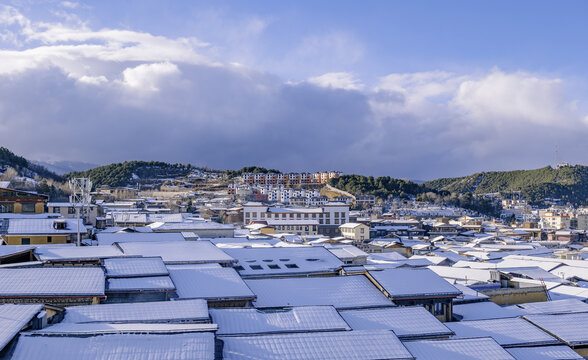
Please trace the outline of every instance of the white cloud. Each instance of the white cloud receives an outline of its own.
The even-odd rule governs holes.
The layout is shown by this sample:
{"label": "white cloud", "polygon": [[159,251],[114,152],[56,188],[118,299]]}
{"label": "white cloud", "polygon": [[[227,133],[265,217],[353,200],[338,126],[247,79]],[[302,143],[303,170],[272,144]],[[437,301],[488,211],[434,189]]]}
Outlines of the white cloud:
{"label": "white cloud", "polygon": [[364,86],[352,73],[340,72],[336,72],[334,73],[328,73],[315,77],[308,79],[308,82],[322,87],[326,87],[342,89],[347,90],[361,90]]}
{"label": "white cloud", "polygon": [[127,68],[122,72],[123,78],[122,83],[126,86],[135,90],[144,91],[159,91],[158,85],[162,80],[171,75],[179,75],[180,71],[177,65],[167,62],[163,63],[143,64],[133,68]]}
{"label": "white cloud", "polygon": [[70,9],[74,9],[78,8],[80,4],[77,2],[66,1],[62,1],[60,4],[62,7]]}
{"label": "white cloud", "polygon": [[544,125],[553,125],[562,126],[567,123],[574,122],[580,118],[572,113],[574,105],[570,100],[565,98],[563,90],[563,80],[555,78],[542,78],[535,75],[521,72],[508,74],[498,70],[494,70],[484,78],[467,80],[461,83],[453,101],[453,105],[466,112],[468,117],[474,121],[509,122],[513,121]]}

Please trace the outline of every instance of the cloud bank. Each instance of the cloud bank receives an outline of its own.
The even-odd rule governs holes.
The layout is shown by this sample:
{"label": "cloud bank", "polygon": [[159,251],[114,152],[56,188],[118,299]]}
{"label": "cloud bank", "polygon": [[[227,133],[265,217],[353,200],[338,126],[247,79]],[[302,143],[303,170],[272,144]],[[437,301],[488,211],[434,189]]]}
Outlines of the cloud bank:
{"label": "cloud bank", "polygon": [[[295,82],[285,80],[274,74],[219,60],[210,55],[213,45],[192,37],[174,39],[130,30],[105,29],[93,30],[74,16],[62,23],[35,23],[10,6],[0,9],[0,40],[6,45],[0,55],[0,143],[18,153],[38,160],[66,160],[102,163],[137,159],[185,162],[217,168],[236,168],[247,165],[258,165],[295,171],[335,169],[347,172],[423,179],[464,174],[481,170],[539,167],[551,163],[555,140],[570,162],[585,162],[583,155],[588,148],[583,139],[588,133],[585,114],[578,110],[578,100],[569,96],[565,80],[522,71],[509,73],[494,68],[475,74],[434,71],[403,74],[389,73],[369,85],[350,72],[328,72]],[[312,54],[313,44],[322,42],[319,38],[309,38],[303,47],[291,51]],[[338,56],[344,56],[345,42],[335,42],[331,45]],[[63,8],[76,9],[75,3],[63,2]],[[364,55],[354,47],[351,58]]]}

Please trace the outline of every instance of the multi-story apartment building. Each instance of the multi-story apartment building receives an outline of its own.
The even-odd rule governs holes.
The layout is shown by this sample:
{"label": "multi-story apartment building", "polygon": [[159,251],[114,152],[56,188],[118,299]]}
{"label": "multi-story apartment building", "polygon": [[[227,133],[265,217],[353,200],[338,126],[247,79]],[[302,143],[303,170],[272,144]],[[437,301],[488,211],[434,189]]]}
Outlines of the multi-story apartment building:
{"label": "multi-story apartment building", "polygon": [[[314,220],[318,221],[318,234],[330,236],[338,236],[340,233],[339,226],[349,222],[349,206],[341,203],[327,203],[320,207],[276,207],[264,205],[260,203],[248,203],[244,205],[244,225],[247,225],[253,221],[263,221],[278,220],[290,220],[295,222],[303,220]],[[282,222],[282,225],[288,225]]]}
{"label": "multi-story apartment building", "polygon": [[266,173],[247,173],[242,176],[244,183],[249,184],[262,184],[277,185],[279,184],[284,185],[288,184],[292,185],[305,184],[322,184],[327,183],[330,179],[339,177],[341,173],[334,171],[328,172],[306,173],[290,173],[286,174]]}
{"label": "multi-story apartment building", "polygon": [[563,213],[559,214],[549,211],[550,212],[545,212],[540,215],[541,221],[544,228],[551,228],[555,229],[570,228],[572,227],[572,221],[573,217],[567,213]]}

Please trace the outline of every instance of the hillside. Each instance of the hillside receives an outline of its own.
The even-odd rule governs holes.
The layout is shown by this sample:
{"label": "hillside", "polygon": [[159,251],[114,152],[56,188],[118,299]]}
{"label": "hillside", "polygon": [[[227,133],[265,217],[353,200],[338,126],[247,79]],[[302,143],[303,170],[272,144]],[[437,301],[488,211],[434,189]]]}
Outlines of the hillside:
{"label": "hillside", "polygon": [[9,168],[16,170],[18,176],[33,179],[37,177],[55,180],[59,181],[63,179],[58,175],[48,170],[44,167],[34,163],[22,157],[15,154],[7,148],[0,147],[0,172],[4,173]]}
{"label": "hillside", "polygon": [[388,177],[379,177],[375,178],[371,176],[369,177],[358,175],[344,175],[329,180],[329,185],[352,194],[357,195],[363,194],[372,195],[385,200],[390,196],[398,196],[403,197],[409,195],[416,195],[428,191],[428,188],[410,181]]}
{"label": "hillside", "polygon": [[113,187],[132,185],[139,183],[146,183],[155,180],[174,178],[187,176],[194,168],[189,164],[171,164],[163,162],[149,161],[151,162],[141,161],[124,161],[126,162],[106,165],[85,171],[69,173],[63,176],[68,178],[81,177],[89,177],[95,186],[101,186],[105,185]]}
{"label": "hillside", "polygon": [[454,178],[443,178],[423,183],[426,187],[440,191],[444,190],[449,192],[481,194],[498,192],[505,193],[520,191],[522,196],[533,203],[539,203],[546,198],[558,198],[575,205],[588,205],[588,167],[580,165],[568,166],[555,169],[550,166],[538,169],[495,172],[483,172],[464,177]]}

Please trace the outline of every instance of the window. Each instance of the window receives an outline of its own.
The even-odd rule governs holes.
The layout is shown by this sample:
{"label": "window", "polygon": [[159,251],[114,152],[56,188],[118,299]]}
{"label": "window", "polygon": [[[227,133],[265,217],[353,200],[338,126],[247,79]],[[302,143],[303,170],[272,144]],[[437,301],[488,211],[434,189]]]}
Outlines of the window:
{"label": "window", "polygon": [[0,204],[0,213],[12,213],[13,211],[13,205],[11,204]]}
{"label": "window", "polygon": [[250,268],[253,270],[262,270],[262,266],[258,265],[250,265]]}
{"label": "window", "polygon": [[300,268],[295,264],[285,264],[286,267],[291,269],[296,268]]}
{"label": "window", "polygon": [[301,214],[296,214],[296,218],[299,219],[301,219]]}
{"label": "window", "polygon": [[269,263],[268,268],[273,269],[280,269],[280,267],[276,264],[270,264]]}
{"label": "window", "polygon": [[238,271],[243,271],[244,269],[243,267],[239,265],[240,266],[235,266],[234,269]]}
{"label": "window", "polygon": [[363,235],[365,229],[363,227],[362,229],[361,227],[360,231]]}
{"label": "window", "polygon": [[75,214],[76,212],[74,207],[68,207],[68,214]]}
{"label": "window", "polygon": [[29,245],[30,243],[30,238],[22,238],[21,240],[21,244],[24,245]]}
{"label": "window", "polygon": [[435,303],[434,306],[434,315],[444,315],[444,304],[440,303]]}
{"label": "window", "polygon": [[53,213],[60,213],[60,208],[58,207],[54,207],[53,209]]}
{"label": "window", "polygon": [[25,213],[34,213],[35,211],[35,204],[33,203],[23,203],[22,206],[22,212]]}
{"label": "window", "polygon": [[52,238],[53,237],[49,236],[47,238],[47,243],[52,243]]}

